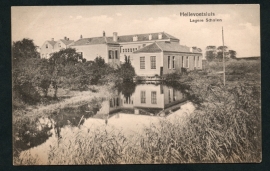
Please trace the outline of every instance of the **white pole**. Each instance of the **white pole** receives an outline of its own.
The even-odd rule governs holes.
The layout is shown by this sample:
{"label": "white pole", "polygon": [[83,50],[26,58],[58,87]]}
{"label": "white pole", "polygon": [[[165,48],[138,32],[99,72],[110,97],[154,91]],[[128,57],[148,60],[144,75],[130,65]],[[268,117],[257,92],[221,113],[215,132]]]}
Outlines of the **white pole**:
{"label": "white pole", "polygon": [[223,55],[223,77],[224,87],[225,85],[225,63],[224,50],[224,39],[223,30],[223,26],[222,29],[222,34],[223,48],[222,47]]}

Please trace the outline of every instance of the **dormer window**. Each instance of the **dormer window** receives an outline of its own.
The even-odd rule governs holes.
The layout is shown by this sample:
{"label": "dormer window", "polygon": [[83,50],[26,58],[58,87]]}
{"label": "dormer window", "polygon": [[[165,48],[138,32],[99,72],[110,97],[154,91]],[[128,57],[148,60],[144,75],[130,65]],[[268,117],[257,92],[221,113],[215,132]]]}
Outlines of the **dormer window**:
{"label": "dormer window", "polygon": [[162,33],[159,33],[158,35],[158,39],[162,39]]}
{"label": "dormer window", "polygon": [[46,44],[46,48],[48,48],[48,44]]}
{"label": "dormer window", "polygon": [[136,35],[137,36],[133,36],[133,41],[138,41],[138,36]]}
{"label": "dormer window", "polygon": [[153,35],[149,34],[149,40],[152,40],[152,36]]}

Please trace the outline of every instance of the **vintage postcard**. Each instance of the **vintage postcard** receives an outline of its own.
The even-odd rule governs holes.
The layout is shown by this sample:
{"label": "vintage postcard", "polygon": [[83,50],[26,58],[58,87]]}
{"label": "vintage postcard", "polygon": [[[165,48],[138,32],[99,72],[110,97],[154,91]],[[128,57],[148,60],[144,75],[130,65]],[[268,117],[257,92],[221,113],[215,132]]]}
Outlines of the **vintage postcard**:
{"label": "vintage postcard", "polygon": [[232,5],[172,5],[72,6],[11,6],[12,38],[12,95],[13,165],[87,165],[120,164],[223,163],[259,163],[262,159],[261,126],[261,64],[260,41],[260,6],[256,4]]}

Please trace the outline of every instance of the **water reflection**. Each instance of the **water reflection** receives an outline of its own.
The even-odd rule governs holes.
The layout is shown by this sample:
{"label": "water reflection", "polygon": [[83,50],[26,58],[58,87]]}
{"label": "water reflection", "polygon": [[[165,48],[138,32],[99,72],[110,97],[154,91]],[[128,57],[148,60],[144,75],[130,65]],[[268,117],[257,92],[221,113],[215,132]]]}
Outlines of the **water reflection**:
{"label": "water reflection", "polygon": [[[118,128],[123,129],[127,132],[131,133],[144,125],[146,126],[150,123],[157,122],[160,117],[167,118],[171,117],[171,114],[175,114],[183,105],[187,100],[187,95],[181,91],[181,88],[173,88],[173,87],[161,84],[135,84],[132,82],[126,82],[126,83],[119,85],[116,89],[112,90],[113,97],[95,98],[87,104],[74,108],[70,107],[56,110],[49,118],[39,118],[34,125],[31,125],[32,129],[26,128],[23,131],[20,135],[20,141],[15,141],[15,147],[19,147],[23,150],[38,146],[39,152],[39,148],[48,149],[48,144],[55,142],[59,143],[65,133],[66,135],[69,130],[73,130],[74,128],[87,127],[88,131],[96,126],[105,125],[112,125]],[[28,134],[31,135],[36,135],[29,138]],[[26,145],[30,142],[31,145]],[[43,142],[43,147],[40,147]]]}
{"label": "water reflection", "polygon": [[123,111],[132,114],[156,115],[160,116],[164,116],[169,113],[170,110],[175,110],[175,108],[178,104],[187,100],[187,96],[179,90],[162,84],[139,84],[129,83],[131,91],[127,91],[129,87],[125,87],[124,91],[119,91],[115,93],[115,97],[111,98],[110,101],[109,111],[104,112],[110,114]]}

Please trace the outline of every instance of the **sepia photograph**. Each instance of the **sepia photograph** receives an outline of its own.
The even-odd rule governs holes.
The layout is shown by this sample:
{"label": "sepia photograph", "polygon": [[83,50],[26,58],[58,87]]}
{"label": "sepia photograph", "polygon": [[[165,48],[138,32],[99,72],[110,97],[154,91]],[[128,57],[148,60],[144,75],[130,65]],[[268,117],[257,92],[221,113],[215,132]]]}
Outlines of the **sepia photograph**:
{"label": "sepia photograph", "polygon": [[200,4],[196,5],[108,5],[86,6],[11,6],[12,120],[13,165],[97,165],[120,164],[163,164],[206,163],[260,163],[262,158],[261,93],[261,51],[260,28],[260,4],[230,4],[211,5]]}

